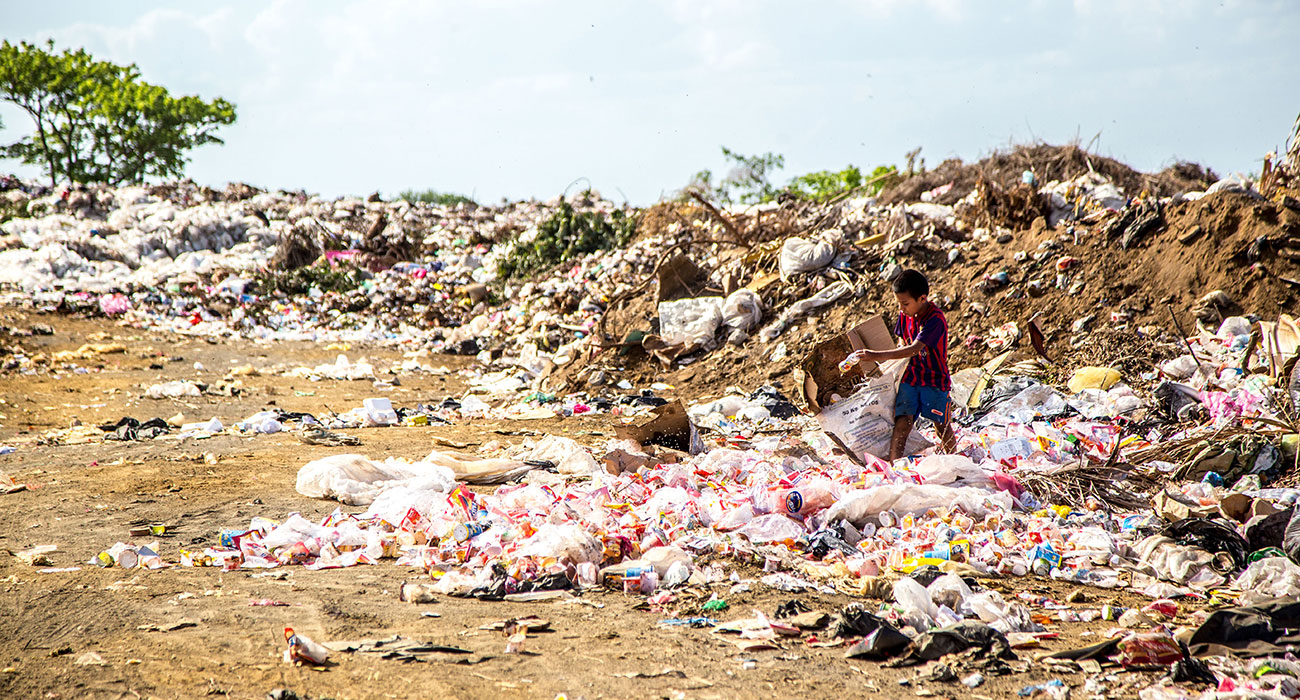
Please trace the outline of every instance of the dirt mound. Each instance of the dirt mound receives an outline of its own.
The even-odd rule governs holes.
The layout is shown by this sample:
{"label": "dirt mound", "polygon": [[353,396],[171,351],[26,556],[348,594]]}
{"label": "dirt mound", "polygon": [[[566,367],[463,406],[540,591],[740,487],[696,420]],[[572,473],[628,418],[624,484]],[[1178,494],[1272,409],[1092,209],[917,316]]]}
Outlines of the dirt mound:
{"label": "dirt mound", "polygon": [[[948,312],[954,346],[950,355],[954,369],[979,363],[994,355],[982,341],[992,329],[1010,321],[1023,324],[1036,314],[1055,352],[1092,363],[1120,361],[1129,348],[1121,344],[1108,353],[1094,341],[1102,334],[1117,331],[1135,339],[1141,334],[1176,341],[1167,305],[1172,307],[1189,330],[1197,301],[1213,290],[1223,290],[1234,303],[1227,311],[1272,319],[1300,304],[1300,285],[1285,280],[1300,280],[1299,252],[1287,252],[1300,246],[1300,213],[1241,194],[1224,192],[1192,202],[1171,203],[1159,228],[1123,250],[1118,241],[1104,239],[1105,221],[1090,227],[1076,226],[1077,238],[1058,230],[1036,227],[1016,232],[1008,243],[973,248],[968,258],[946,269],[924,269],[937,292],[931,294]],[[1006,271],[1009,281],[1004,285],[990,285],[985,276]],[[884,283],[872,286],[881,305],[889,306]],[[1064,258],[1075,258],[1080,262],[1060,275],[1057,263]]]}
{"label": "dirt mound", "polygon": [[[1300,212],[1241,193],[1220,192],[1195,201],[1173,202],[1164,209],[1161,223],[1125,249],[1104,234],[1109,219],[1074,226],[1074,234],[1047,227],[1041,222],[1013,233],[1006,243],[987,242],[964,247],[956,263],[930,253],[923,242],[889,258],[877,248],[856,249],[848,268],[861,279],[861,295],[822,309],[792,327],[770,344],[753,337],[742,346],[725,345],[710,353],[684,359],[668,371],[637,347],[623,346],[602,351],[593,364],[617,370],[617,376],[636,383],[658,381],[690,386],[694,396],[718,395],[733,385],[749,390],[768,382],[792,393],[794,372],[803,356],[817,343],[844,331],[874,312],[885,313],[890,323],[898,310],[889,286],[877,273],[891,261],[923,270],[932,282],[932,297],[946,312],[950,325],[950,362],[952,370],[979,365],[996,355],[986,342],[992,330],[1012,321],[1025,333],[1027,320],[1036,317],[1047,338],[1048,354],[1059,363],[1049,378],[1062,383],[1074,367],[1097,364],[1117,366],[1131,382],[1162,360],[1182,352],[1167,308],[1171,305],[1186,330],[1193,330],[1197,300],[1220,289],[1233,301],[1223,314],[1238,313],[1271,320],[1300,306]],[[651,330],[655,321],[654,288],[653,284],[607,324],[606,337],[621,342],[631,330]],[[763,292],[767,322],[792,301],[812,294],[810,287],[774,284]],[[763,275],[770,264],[759,255],[749,269],[754,279]],[[1062,274],[1057,267],[1061,258],[1078,259]],[[1020,343],[1024,358],[1035,357],[1025,337]],[[1005,284],[995,282],[1002,271],[1008,276]],[[1206,324],[1217,328],[1217,317]]]}
{"label": "dirt mound", "polygon": [[1180,161],[1149,177],[1154,186],[1149,189],[1163,196],[1184,192],[1203,191],[1221,178],[1212,170],[1195,163],[1184,161]]}
{"label": "dirt mound", "polygon": [[1044,143],[1002,149],[975,163],[965,163],[959,159],[947,159],[935,169],[902,180],[882,191],[879,200],[882,204],[918,201],[923,193],[951,183],[953,188],[933,199],[938,204],[954,204],[972,191],[981,178],[1005,190],[1009,190],[1021,182],[1022,173],[1027,170],[1033,172],[1039,183],[1068,180],[1092,171],[1112,181],[1130,195],[1138,195],[1144,190],[1157,196],[1171,196],[1178,193],[1205,188],[1217,179],[1213,172],[1193,163],[1180,162],[1154,175],[1144,174],[1114,159],[1089,152],[1077,145],[1056,146]]}

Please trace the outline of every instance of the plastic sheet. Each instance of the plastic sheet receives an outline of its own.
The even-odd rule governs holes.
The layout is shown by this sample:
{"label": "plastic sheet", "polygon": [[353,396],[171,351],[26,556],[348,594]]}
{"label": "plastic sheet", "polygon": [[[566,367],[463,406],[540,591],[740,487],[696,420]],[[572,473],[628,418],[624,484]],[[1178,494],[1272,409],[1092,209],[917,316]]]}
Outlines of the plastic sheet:
{"label": "plastic sheet", "polygon": [[454,481],[454,473],[447,467],[422,462],[410,463],[391,458],[381,463],[356,454],[334,455],[307,463],[298,471],[295,488],[300,494],[314,498],[331,498],[349,505],[368,505],[387,489],[419,485],[419,489],[444,493],[450,491]]}
{"label": "plastic sheet", "polygon": [[812,296],[794,303],[785,309],[776,320],[761,330],[760,337],[766,342],[772,342],[781,334],[790,323],[803,317],[817,308],[830,304],[851,293],[854,288],[847,282],[839,281],[831,284]]}
{"label": "plastic sheet", "polygon": [[828,522],[847,520],[856,526],[861,526],[885,512],[892,512],[901,515],[920,515],[931,509],[957,507],[974,517],[981,518],[991,512],[1010,510],[1012,506],[1012,498],[1004,492],[993,492],[973,487],[952,487],[939,485],[903,484],[882,485],[869,489],[850,491],[827,510],[826,518]]}
{"label": "plastic sheet", "polygon": [[1251,563],[1236,578],[1236,587],[1243,592],[1240,604],[1249,605],[1273,598],[1294,598],[1300,595],[1300,566],[1285,557],[1267,557]]}

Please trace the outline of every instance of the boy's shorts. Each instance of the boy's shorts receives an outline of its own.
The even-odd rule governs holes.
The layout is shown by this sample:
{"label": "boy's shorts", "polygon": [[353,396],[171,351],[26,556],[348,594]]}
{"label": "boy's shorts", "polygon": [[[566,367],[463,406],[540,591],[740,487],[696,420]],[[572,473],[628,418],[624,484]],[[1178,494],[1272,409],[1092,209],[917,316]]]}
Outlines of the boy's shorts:
{"label": "boy's shorts", "polygon": [[899,386],[896,400],[895,417],[928,418],[937,427],[941,427],[949,421],[949,392],[932,387],[917,386],[902,381]]}

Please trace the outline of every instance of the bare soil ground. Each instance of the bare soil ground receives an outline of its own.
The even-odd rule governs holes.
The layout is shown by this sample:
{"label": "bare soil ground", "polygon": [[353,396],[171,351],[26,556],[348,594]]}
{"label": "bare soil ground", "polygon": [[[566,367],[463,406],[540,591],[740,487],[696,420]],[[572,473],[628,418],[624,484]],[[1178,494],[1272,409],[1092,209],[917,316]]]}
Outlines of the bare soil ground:
{"label": "bare soil ground", "polygon": [[[31,489],[0,497],[0,550],[19,551],[40,544],[57,544],[51,568],[81,567],[74,571],[47,572],[0,553],[0,698],[261,698],[278,687],[312,698],[569,698],[898,697],[902,696],[1005,697],[1029,685],[1060,677],[1080,693],[1087,676],[1030,661],[1039,650],[1019,650],[1014,672],[972,690],[952,682],[911,681],[931,668],[895,669],[843,658],[844,648],[814,648],[795,638],[773,651],[740,652],[731,640],[704,629],[658,626],[661,619],[701,614],[699,605],[714,591],[731,605],[718,619],[745,618],[797,596],[813,609],[834,612],[856,599],[848,595],[777,593],[755,582],[750,592],[731,594],[729,583],[682,593],[666,612],[647,610],[644,598],[614,591],[586,592],[579,603],[512,603],[446,598],[421,606],[398,601],[399,584],[423,573],[389,563],[320,572],[288,567],[265,574],[204,568],[128,571],[85,564],[93,555],[128,536],[133,522],[167,522],[160,553],[174,563],[181,549],[215,542],[219,529],[244,525],[255,515],[280,519],[294,510],[316,519],[337,507],[295,493],[294,474],[309,459],[343,451],[414,458],[428,453],[436,436],[466,443],[523,440],[518,431],[553,432],[598,445],[612,432],[606,417],[520,422],[475,421],[453,426],[357,430],[361,448],[306,447],[287,435],[40,446],[37,436],[79,420],[89,426],[131,415],[142,420],[182,413],[187,421],[217,416],[227,424],[273,404],[289,411],[345,411],[377,393],[369,382],[311,381],[269,374],[242,378],[248,390],[236,397],[205,396],[184,401],[143,399],[144,387],[168,379],[217,380],[229,367],[251,363],[260,369],[325,362],[339,351],[307,343],[212,342],[121,327],[112,323],[0,310],[0,322],[13,329],[48,323],[54,335],[3,339],[45,353],[76,348],[92,337],[123,343],[128,351],[83,362],[89,373],[64,371],[0,375],[0,442],[18,449],[0,457],[0,469]],[[467,649],[470,654],[435,654],[429,662],[408,664],[371,655],[336,654],[324,670],[286,665],[280,659],[286,625],[321,642],[396,635]],[[454,376],[407,375],[389,396],[399,405],[433,401],[463,392],[461,378]],[[528,614],[551,621],[551,631],[528,638],[521,653],[505,654],[506,638],[481,625]],[[1095,644],[1113,622],[1051,624],[1061,637],[1043,643],[1050,650]],[[1112,697],[1132,696],[1159,676],[1111,669],[1100,675]],[[988,583],[1010,595],[1029,590],[1062,599],[1074,589],[1051,580],[1029,578]],[[1142,602],[1128,594],[1089,589],[1080,609]],[[401,357],[396,349],[351,348],[349,356],[368,355],[379,367]],[[250,599],[284,600],[290,607],[252,607]],[[728,563],[745,579],[763,575],[756,568]],[[455,369],[464,358],[434,358]],[[104,665],[79,663],[97,653]]]}

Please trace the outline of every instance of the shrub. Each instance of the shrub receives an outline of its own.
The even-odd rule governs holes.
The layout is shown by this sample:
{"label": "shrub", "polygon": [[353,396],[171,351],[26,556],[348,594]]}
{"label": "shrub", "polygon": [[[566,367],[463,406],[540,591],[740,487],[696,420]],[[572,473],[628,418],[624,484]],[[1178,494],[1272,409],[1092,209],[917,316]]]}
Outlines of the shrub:
{"label": "shrub", "polygon": [[498,273],[502,278],[513,279],[545,270],[563,262],[588,253],[625,246],[630,241],[636,230],[637,218],[620,210],[615,211],[607,217],[596,211],[576,212],[567,201],[561,203],[559,209],[539,226],[537,237],[528,242],[516,241],[514,247],[498,264]]}
{"label": "shrub", "polygon": [[411,203],[426,203],[451,207],[460,204],[477,204],[471,199],[460,194],[440,192],[430,189],[424,190],[405,190],[398,194],[398,198]]}

